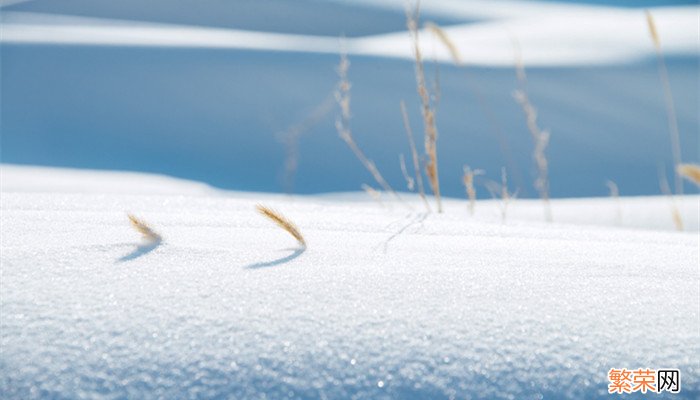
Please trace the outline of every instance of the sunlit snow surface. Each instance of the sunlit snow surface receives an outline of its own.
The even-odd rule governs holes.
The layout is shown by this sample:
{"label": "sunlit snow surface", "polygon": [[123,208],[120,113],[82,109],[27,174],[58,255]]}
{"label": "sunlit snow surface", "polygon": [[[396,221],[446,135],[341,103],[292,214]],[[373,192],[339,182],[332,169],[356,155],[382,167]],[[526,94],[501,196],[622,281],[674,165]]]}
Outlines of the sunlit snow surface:
{"label": "sunlit snow surface", "polygon": [[[0,398],[405,398],[606,398],[609,368],[681,368],[683,393],[672,398],[696,398],[700,393],[699,281],[698,195],[678,199],[688,232],[673,232],[666,197],[621,199],[622,224],[636,227],[617,227],[615,201],[606,199],[553,201],[555,224],[542,223],[539,201],[515,201],[505,224],[501,223],[497,202],[478,202],[475,217],[468,217],[465,200],[447,200],[445,215],[424,214],[419,199],[409,198],[412,209],[396,203],[381,205],[361,195],[293,197],[217,191],[198,184],[155,176],[3,166],[0,210],[1,258]],[[292,238],[254,212],[257,201],[275,207],[298,224],[310,247],[299,252]],[[144,246],[126,218],[126,210],[137,214],[164,236],[164,243],[152,249]]]}

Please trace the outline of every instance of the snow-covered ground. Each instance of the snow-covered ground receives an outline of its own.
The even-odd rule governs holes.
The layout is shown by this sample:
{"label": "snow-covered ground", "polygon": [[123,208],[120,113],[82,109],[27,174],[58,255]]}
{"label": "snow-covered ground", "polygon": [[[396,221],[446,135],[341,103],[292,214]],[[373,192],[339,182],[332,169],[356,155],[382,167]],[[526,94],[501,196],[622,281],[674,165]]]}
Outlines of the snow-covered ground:
{"label": "snow-covered ground", "polygon": [[[334,96],[341,43],[351,61],[353,135],[395,189],[404,188],[398,154],[410,154],[398,105],[404,100],[419,144],[422,124],[403,0],[0,0],[0,399],[60,398],[401,399],[606,399],[610,368],[679,368],[682,374],[682,393],[658,398],[700,399],[700,195],[688,182],[685,196],[659,197],[659,174],[673,174],[666,104],[659,68],[667,70],[683,162],[700,163],[699,6],[694,0],[440,0],[423,0],[421,18],[443,27],[460,53],[464,65],[455,65],[433,33],[420,32],[429,87],[437,89],[438,148],[445,214],[427,213],[418,196],[403,193],[401,204],[384,195],[379,202],[356,190],[372,179],[336,133]],[[547,153],[554,223],[544,223],[542,202],[535,200],[532,143],[523,113],[513,98],[516,52],[527,69],[527,89],[542,128],[552,132]],[[275,208],[297,223],[309,246],[301,249],[291,237],[255,212],[258,202]],[[499,179],[503,166],[519,199],[510,203],[504,220],[500,200],[490,200],[483,183]],[[476,182],[480,199],[470,216],[461,183],[464,164],[486,171]],[[130,225],[127,212],[147,222],[164,240],[147,244]],[[658,65],[643,7],[648,7],[655,20],[665,62]],[[607,179],[617,183],[623,198],[605,197]],[[684,231],[675,230],[671,206],[680,211]]]}
{"label": "snow-covered ground", "polygon": [[[536,200],[515,200],[502,224],[497,202],[478,201],[474,218],[468,215],[465,200],[448,199],[445,214],[425,214],[418,199],[382,205],[359,194],[297,197],[219,191],[197,183],[140,174],[1,166],[0,267],[0,393],[2,398],[453,398],[606,398],[609,368],[680,368],[683,391],[672,398],[694,399],[700,395],[700,353],[699,196],[676,198],[687,232],[674,232],[666,197],[560,200],[552,201],[555,224],[540,222],[541,206]],[[256,202],[273,206],[297,223],[309,244],[305,251],[299,249],[288,235],[254,212]],[[157,246],[144,245],[125,217],[127,210],[149,222],[165,239]]]}

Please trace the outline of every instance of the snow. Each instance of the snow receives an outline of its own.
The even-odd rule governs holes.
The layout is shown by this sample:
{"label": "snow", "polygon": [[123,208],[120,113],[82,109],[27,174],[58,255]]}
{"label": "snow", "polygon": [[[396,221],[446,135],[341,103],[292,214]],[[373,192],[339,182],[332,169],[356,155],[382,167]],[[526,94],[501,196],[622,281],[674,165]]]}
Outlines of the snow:
{"label": "snow", "polygon": [[[422,126],[403,0],[190,0],[172,1],[0,0],[2,160],[0,167],[0,399],[67,398],[158,398],[555,399],[606,398],[610,368],[680,368],[683,392],[663,398],[700,399],[700,195],[689,182],[684,196],[658,196],[658,173],[672,169],[664,99],[642,5],[650,7],[659,32],[676,109],[684,162],[698,163],[698,2],[653,0],[573,1],[446,0],[422,2],[422,22],[432,21],[446,29],[467,64],[457,67],[429,31],[420,33],[429,81],[440,79],[439,152],[445,214],[425,213],[419,197],[403,193],[405,204],[352,191],[371,178],[336,134],[333,101],[340,35],[351,60],[353,130],[358,143],[396,189],[403,180],[396,158],[409,152],[398,105],[405,99],[414,132]],[[554,223],[543,223],[543,208],[533,187],[532,143],[521,111],[511,97],[516,86],[513,39],[517,39],[527,71],[528,88],[543,128],[553,132],[548,156]],[[503,221],[500,201],[480,199],[470,217],[460,181],[464,163],[487,172],[476,180],[479,196],[486,199],[485,180],[498,180],[503,166],[520,198],[510,203]],[[303,232],[309,248],[299,248],[294,239],[255,212],[255,204],[266,204],[288,216]],[[149,244],[129,225],[128,212],[149,223],[164,240]],[[298,169],[289,182],[281,182],[289,151],[298,155]],[[618,184],[622,198],[603,197],[607,180]],[[676,232],[670,205],[678,207],[685,229]],[[291,127],[306,127],[291,143]],[[289,186],[298,196],[274,194]]]}
{"label": "snow", "polygon": [[133,46],[192,47],[316,52],[337,54],[339,39],[299,35],[224,29],[178,26],[169,26],[164,24],[132,23],[125,21],[114,21],[92,18],[57,16],[28,13],[11,13],[5,17],[10,23],[3,27],[3,41],[9,43],[42,43],[84,45]]}
{"label": "snow", "polygon": [[[536,14],[523,13],[521,16],[446,27],[444,30],[468,65],[513,66],[513,42],[517,41],[526,66],[569,66],[594,65],[627,62],[649,56],[653,50],[646,42],[640,39],[648,36],[648,27],[642,10],[611,9],[604,7],[577,7],[573,10],[559,11],[549,10],[560,6],[544,4],[540,7],[527,7]],[[697,55],[700,42],[697,33],[699,8],[690,6],[650,9],[659,30],[663,33],[664,50],[671,54],[684,54]],[[365,54],[412,58],[410,50],[410,38],[402,32],[357,39],[359,52]],[[444,62],[451,62],[452,58],[446,48],[434,35],[424,31],[420,34],[423,52]]]}
{"label": "snow", "polygon": [[[387,202],[384,206],[355,194],[298,197],[220,191],[196,183],[142,174],[2,166],[0,170],[1,329],[0,392],[3,398],[479,398],[591,398],[607,396],[607,371],[611,368],[681,368],[682,393],[672,398],[698,398],[700,385],[697,356],[700,352],[698,196],[677,198],[688,231],[673,232],[665,197],[620,198],[623,227],[616,226],[615,199],[553,200],[554,224],[545,224],[535,216],[542,210],[537,200],[515,200],[503,224],[495,202],[478,201],[474,218],[468,216],[464,200],[447,199],[444,214],[424,214],[419,199],[410,198],[409,206]],[[254,212],[258,202],[275,207],[297,223],[310,246],[304,251],[297,249],[292,238]],[[124,211],[133,212],[165,237],[163,243],[151,249],[143,245],[129,225]]]}
{"label": "snow", "polygon": [[[338,110],[333,100],[340,36],[344,33],[351,64],[348,75],[352,85],[352,130],[358,144],[394,188],[404,187],[398,154],[409,154],[399,103],[405,101],[413,131],[419,136],[423,125],[402,1],[252,0],[181,0],[176,8],[167,0],[138,1],[38,0],[2,6],[2,61],[1,76],[2,163],[160,173],[239,191],[314,193],[356,191],[372,180],[334,129]],[[552,197],[590,197],[607,195],[606,180],[615,181],[623,195],[659,195],[659,169],[672,181],[672,159],[665,99],[656,58],[640,3],[651,4],[662,44],[677,118],[683,162],[700,163],[699,142],[698,5],[670,6],[661,0],[616,1],[611,5],[489,1],[422,1],[422,22],[433,21],[447,30],[462,53],[465,66],[454,66],[431,34],[422,33],[428,85],[441,88],[437,121],[440,138],[437,144],[444,195],[461,198],[463,165],[486,171],[483,179],[498,180],[503,166],[520,197],[535,197],[532,143],[523,112],[511,95],[517,86],[512,38],[518,39],[527,72],[527,87],[541,127],[552,133],[547,151]],[[297,171],[287,174],[288,154],[297,154]],[[302,126],[296,137],[289,133]],[[446,61],[438,66],[433,57]]]}
{"label": "snow", "polygon": [[[597,65],[632,61],[653,55],[653,48],[648,40],[648,28],[643,10],[603,6],[529,2],[447,2],[425,3],[428,15],[457,17],[471,22],[449,26],[445,30],[464,59],[471,65],[494,66],[513,66],[513,41],[517,40],[522,50],[524,63],[529,66],[554,66]],[[243,30],[49,14],[34,12],[9,11],[4,13],[2,42],[20,44],[82,45],[232,49],[338,54],[340,47],[338,37]],[[669,55],[698,55],[700,40],[697,34],[700,7],[694,6],[655,7],[650,9],[662,38],[664,52]],[[344,39],[343,46],[349,54],[380,57],[394,57],[411,60],[413,56],[409,35],[402,31]],[[424,53],[442,62],[451,62],[450,54],[437,38],[423,30],[421,44]],[[374,7],[397,7],[379,2]]]}

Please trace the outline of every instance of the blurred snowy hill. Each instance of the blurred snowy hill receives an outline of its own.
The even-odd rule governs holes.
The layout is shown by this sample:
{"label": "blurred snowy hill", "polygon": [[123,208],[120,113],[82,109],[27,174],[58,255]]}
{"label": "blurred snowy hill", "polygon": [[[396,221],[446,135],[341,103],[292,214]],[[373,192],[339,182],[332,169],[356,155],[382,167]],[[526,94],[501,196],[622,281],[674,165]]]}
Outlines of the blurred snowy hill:
{"label": "blurred snowy hill", "polygon": [[[345,35],[351,63],[353,130],[357,141],[396,189],[404,189],[398,158],[409,152],[398,103],[406,100],[418,143],[422,142],[422,126],[402,1],[187,1],[173,2],[36,0],[4,3],[2,14],[1,161],[5,163],[162,173],[236,190],[280,192],[284,190],[285,134],[317,113],[298,142],[299,166],[294,178],[293,192],[308,193],[355,190],[372,179],[338,137],[334,125],[338,109],[332,102],[340,46],[338,36]],[[444,26],[462,51],[466,67],[452,66],[443,48],[424,33],[429,80],[439,79],[441,95],[438,110],[440,172],[444,194],[462,197],[462,164],[486,170],[489,178],[497,180],[504,165],[522,197],[534,196],[530,138],[522,112],[511,96],[516,86],[511,37],[520,40],[528,75],[528,88],[542,127],[552,132],[549,154],[552,196],[561,197],[606,195],[605,180],[616,180],[623,195],[659,194],[657,170],[672,164],[664,100],[642,7],[670,4],[666,1],[615,2],[625,7],[569,2],[423,1],[423,18]],[[669,71],[686,163],[699,161],[697,7],[682,1],[654,9]]]}

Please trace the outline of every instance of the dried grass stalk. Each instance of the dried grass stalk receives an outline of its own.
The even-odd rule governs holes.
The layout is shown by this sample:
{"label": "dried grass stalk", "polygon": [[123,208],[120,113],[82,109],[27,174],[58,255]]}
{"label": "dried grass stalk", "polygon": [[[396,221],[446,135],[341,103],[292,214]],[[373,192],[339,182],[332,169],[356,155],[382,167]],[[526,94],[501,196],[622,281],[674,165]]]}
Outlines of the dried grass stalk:
{"label": "dried grass stalk", "polygon": [[432,22],[425,22],[424,27],[434,34],[437,39],[447,48],[453,61],[457,66],[461,66],[462,62],[460,54],[457,47],[454,43],[449,37],[445,31],[436,24]]}
{"label": "dried grass stalk", "polygon": [[418,188],[419,194],[425,205],[428,212],[432,212],[425,194],[419,158],[416,147],[405,104],[403,99],[400,104],[404,126],[408,138],[409,144],[411,150],[415,179]]}
{"label": "dried grass stalk", "polygon": [[363,151],[359,147],[354,140],[350,126],[350,120],[351,116],[350,109],[350,92],[351,86],[347,75],[350,64],[346,53],[342,52],[340,63],[337,69],[339,77],[339,82],[336,89],[335,96],[337,102],[341,110],[341,114],[336,121],[336,128],[340,136],[346,143],[360,161],[371,174],[375,180],[385,191],[393,194],[397,200],[401,200],[400,196],[387,182],[377,168],[373,161],[367,158]]}
{"label": "dried grass stalk", "polygon": [[606,181],[606,185],[609,189],[609,195],[614,199],[616,206],[616,219],[617,225],[622,225],[622,213],[619,196],[619,189],[617,184],[611,180]]}
{"label": "dried grass stalk", "polygon": [[372,199],[376,201],[382,206],[385,204],[382,202],[381,193],[367,184],[362,184],[361,187]]}
{"label": "dried grass stalk", "polygon": [[678,231],[682,231],[684,230],[684,226],[682,218],[679,210],[677,206],[674,201],[672,201],[671,206],[671,210],[672,216],[674,223],[675,226]]}
{"label": "dried grass stalk", "polygon": [[[659,76],[662,84],[666,108],[667,118],[673,158],[674,164],[677,169],[682,163],[680,137],[674,102],[667,69],[657,29],[652,14],[646,9],[646,18],[650,35],[656,51],[658,63]],[[674,176],[675,193],[679,195],[683,194],[683,183],[680,174],[676,173]]]}
{"label": "dried grass stalk", "polygon": [[645,10],[646,18],[649,32],[653,43],[656,49],[660,50],[661,47],[658,32],[656,28],[655,22],[651,13],[647,10]]}
{"label": "dried grass stalk", "polygon": [[311,130],[315,126],[333,109],[334,101],[334,96],[332,91],[322,102],[313,109],[311,113],[298,123],[290,127],[285,131],[278,133],[277,138],[285,145],[285,158],[283,180],[285,191],[289,194],[293,193],[294,185],[294,180],[299,164],[299,142],[302,136]]}
{"label": "dried grass stalk", "polygon": [[679,164],[676,169],[677,173],[682,176],[699,186],[700,186],[700,165],[694,164]]}
{"label": "dried grass stalk", "polygon": [[410,176],[407,170],[405,159],[403,153],[399,155],[399,157],[400,167],[405,180],[406,180],[407,187],[409,191],[414,191],[415,189],[415,182],[414,178]]}
{"label": "dried grass stalk", "polygon": [[463,176],[463,183],[465,187],[467,196],[469,200],[469,209],[470,215],[474,215],[476,196],[476,190],[474,184],[474,180],[475,176],[481,175],[485,172],[482,170],[472,170],[469,166],[465,165],[463,168],[464,173]]}
{"label": "dried grass stalk", "polygon": [[[517,178],[517,169],[512,157],[509,143],[503,132],[497,117],[481,92],[473,77],[468,77],[467,82],[477,101],[477,104],[489,122],[493,131],[494,136],[498,142],[503,156],[507,162],[511,171],[516,171],[516,178]],[[449,50],[453,63],[458,67],[464,66],[461,56],[457,47],[446,32],[436,24],[428,21],[424,26],[435,35],[438,40]],[[517,181],[521,181],[521,179],[516,179]]]}
{"label": "dried grass stalk", "polygon": [[302,235],[294,223],[284,216],[278,212],[268,207],[258,204],[256,208],[258,212],[272,221],[291,235],[304,247],[306,247],[306,242]]}
{"label": "dried grass stalk", "polygon": [[162,236],[153,230],[148,224],[131,214],[127,214],[129,220],[130,220],[132,227],[140,233],[144,239],[150,242],[158,242],[162,241]]}
{"label": "dried grass stalk", "polygon": [[511,193],[508,188],[507,174],[505,166],[501,171],[501,184],[493,181],[487,181],[486,186],[490,193],[493,198],[500,198],[501,202],[499,206],[501,211],[502,221],[504,223],[506,222],[507,212],[509,204],[513,200],[517,197],[517,192]]}
{"label": "dried grass stalk", "polygon": [[413,10],[408,6],[406,7],[407,27],[411,36],[413,46],[415,61],[415,73],[418,93],[421,100],[422,111],[422,115],[424,122],[425,137],[424,144],[427,161],[425,168],[431,189],[436,197],[438,212],[441,213],[442,209],[438,171],[438,163],[436,142],[437,142],[438,133],[435,120],[435,111],[431,104],[430,95],[426,86],[425,73],[419,43],[418,25],[419,11],[419,6],[417,3]]}
{"label": "dried grass stalk", "polygon": [[660,186],[662,193],[669,197],[669,205],[673,222],[675,226],[678,231],[684,231],[684,226],[682,218],[675,201],[675,198],[670,189],[668,181],[664,172],[663,168],[659,168],[659,180]]}
{"label": "dried grass stalk", "polygon": [[543,130],[538,126],[537,119],[537,111],[529,99],[527,92],[527,80],[524,66],[517,42],[514,42],[516,57],[516,73],[520,87],[513,94],[515,100],[521,107],[526,117],[526,123],[534,144],[533,155],[537,170],[538,175],[534,185],[538,191],[543,202],[546,221],[551,222],[552,216],[549,193],[548,162],[545,151],[549,143],[550,134],[549,131]]}

